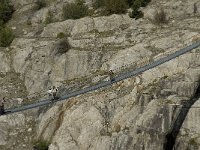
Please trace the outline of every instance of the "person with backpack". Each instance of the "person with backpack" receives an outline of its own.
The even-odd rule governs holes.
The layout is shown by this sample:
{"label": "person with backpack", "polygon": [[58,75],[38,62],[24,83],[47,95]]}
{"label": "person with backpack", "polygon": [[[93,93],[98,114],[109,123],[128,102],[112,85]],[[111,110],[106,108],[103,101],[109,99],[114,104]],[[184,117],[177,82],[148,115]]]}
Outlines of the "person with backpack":
{"label": "person with backpack", "polygon": [[112,70],[109,70],[109,75],[111,83],[115,80],[114,78],[114,74]]}
{"label": "person with backpack", "polygon": [[57,97],[58,88],[57,88],[54,86],[53,86],[52,91],[52,95],[54,97],[52,97],[54,101]]}
{"label": "person with backpack", "polygon": [[3,97],[3,98],[0,102],[0,115],[6,114],[5,113],[4,105],[5,103],[5,97]]}
{"label": "person with backpack", "polygon": [[50,88],[47,92],[49,99],[51,99],[52,101],[53,97],[53,90]]}

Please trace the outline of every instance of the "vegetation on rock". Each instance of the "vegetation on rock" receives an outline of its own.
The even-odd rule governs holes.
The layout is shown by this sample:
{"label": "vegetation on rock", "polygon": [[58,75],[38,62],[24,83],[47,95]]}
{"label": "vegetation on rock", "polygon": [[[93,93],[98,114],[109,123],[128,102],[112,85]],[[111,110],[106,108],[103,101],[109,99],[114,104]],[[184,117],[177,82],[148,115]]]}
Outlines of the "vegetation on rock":
{"label": "vegetation on rock", "polygon": [[[126,13],[128,8],[132,8],[132,10],[129,15],[130,15],[131,18],[140,18],[144,15],[143,14],[140,10],[141,7],[145,7],[151,0],[125,0],[127,1],[121,0],[94,0],[93,4],[93,8],[99,10],[100,15],[122,14]],[[83,3],[85,3],[84,0],[77,0],[73,3],[67,3],[63,8],[63,18],[64,20],[69,19],[77,19],[90,15],[88,7]]]}
{"label": "vegetation on rock", "polygon": [[[61,39],[56,43],[54,47],[55,53],[55,55],[61,55],[67,52],[71,47],[67,39],[63,37],[64,38],[59,37],[57,37]],[[64,36],[62,35],[57,35],[60,36]]]}
{"label": "vegetation on rock", "polygon": [[0,0],[0,47],[5,47],[9,46],[12,41],[14,38],[14,36],[12,32],[12,28],[11,30],[10,28],[5,26],[5,22],[6,24],[11,18],[13,12],[13,8],[10,4],[9,0]]}
{"label": "vegetation on rock", "polygon": [[143,17],[143,14],[140,10],[141,7],[144,7],[148,5],[148,3],[152,0],[131,0],[133,1],[129,0],[129,6],[130,4],[133,11],[130,13],[130,17],[132,18],[136,18],[137,19]]}
{"label": "vegetation on rock", "polygon": [[61,39],[66,37],[66,34],[62,32],[61,32],[57,34],[57,38]]}
{"label": "vegetation on rock", "polygon": [[48,150],[48,148],[49,144],[51,143],[43,139],[40,139],[34,143],[34,148],[38,149],[39,150]]}
{"label": "vegetation on rock", "polygon": [[14,38],[14,33],[13,35],[12,29],[8,28],[10,27],[6,27],[2,26],[4,27],[0,27],[0,46],[2,47],[6,47],[10,45]]}
{"label": "vegetation on rock", "polygon": [[127,8],[132,8],[132,12],[129,14],[131,18],[140,18],[144,15],[143,14],[139,9],[142,7],[144,7],[152,0],[125,0],[127,1],[121,0],[95,0],[93,6],[95,9],[100,8],[102,8],[101,13],[103,15],[120,14],[126,13]]}
{"label": "vegetation on rock", "polygon": [[36,3],[36,9],[39,10],[45,7],[46,7],[47,4],[45,0],[37,0]]}
{"label": "vegetation on rock", "polygon": [[105,6],[105,0],[94,0],[93,5],[93,6],[95,9]]}
{"label": "vegetation on rock", "polygon": [[160,11],[155,14],[153,22],[158,25],[165,24],[168,22],[167,18],[166,13],[162,8]]}
{"label": "vegetation on rock", "polygon": [[44,21],[45,25],[46,25],[50,23],[54,22],[53,15],[49,10],[46,18],[45,19],[45,23]]}
{"label": "vegetation on rock", "polygon": [[86,3],[82,0],[77,0],[73,3],[67,3],[63,8],[63,19],[78,19],[84,17],[88,15],[88,7],[83,3]]}
{"label": "vegetation on rock", "polygon": [[0,0],[0,25],[5,24],[9,19],[10,21],[13,12],[13,8],[10,4],[9,0]]}
{"label": "vegetation on rock", "polygon": [[127,3],[123,0],[105,0],[105,8],[106,14],[110,15],[111,14],[121,14],[126,13],[127,7],[128,9]]}

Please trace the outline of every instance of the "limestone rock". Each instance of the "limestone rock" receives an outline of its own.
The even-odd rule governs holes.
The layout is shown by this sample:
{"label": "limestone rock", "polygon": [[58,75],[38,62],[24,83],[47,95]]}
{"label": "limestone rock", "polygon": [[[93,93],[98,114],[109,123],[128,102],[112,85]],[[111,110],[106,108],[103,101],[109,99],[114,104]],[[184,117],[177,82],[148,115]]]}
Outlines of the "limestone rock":
{"label": "limestone rock", "polygon": [[156,9],[154,8],[148,8],[143,10],[144,16],[144,18],[146,18],[150,20],[154,20],[155,18],[156,13]]}
{"label": "limestone rock", "polygon": [[0,68],[0,72],[5,73],[10,71],[10,66],[11,64],[10,59],[4,52],[0,52],[0,57],[1,63]]}
{"label": "limestone rock", "polygon": [[42,9],[38,10],[40,11],[35,12],[35,13],[31,19],[31,23],[33,27],[34,26],[41,23],[42,21],[42,23],[45,22],[45,21],[48,16],[48,12],[51,11],[47,9],[49,8],[44,8]]}
{"label": "limestone rock", "polygon": [[11,0],[11,1],[15,8],[21,7],[25,5],[29,5],[28,4],[34,3],[34,0],[18,0],[20,1]]}
{"label": "limestone rock", "polygon": [[[138,61],[146,57],[150,57],[151,55],[151,51],[146,50],[143,45],[144,44],[140,44],[136,45],[127,49],[122,50],[118,52],[116,56],[112,59],[111,59],[104,64],[103,65],[102,69],[105,70],[109,70],[109,69],[118,71],[119,70],[123,69],[124,68],[122,67],[127,68],[131,66],[137,65],[138,64],[134,64]],[[109,66],[109,68],[105,67],[108,66]]]}
{"label": "limestone rock", "polygon": [[[47,0],[47,7],[35,10],[35,1],[29,0],[11,1],[16,9],[8,25],[13,27],[16,37],[9,48],[3,49],[0,53],[1,90],[1,95],[8,95],[11,103],[15,106],[15,102],[22,99],[26,102],[28,97],[32,99],[31,94],[36,92],[39,100],[47,96],[46,91],[51,85],[62,86],[64,94],[86,87],[106,79],[108,70],[113,69],[115,76],[145,65],[166,56],[199,40],[200,19],[198,18],[199,12],[199,0],[186,1],[167,0],[152,0],[148,6],[140,9],[144,12],[144,18],[135,20],[126,15],[116,15],[93,17],[92,16],[74,20],[62,20],[62,6],[72,0]],[[98,90],[94,91],[42,108],[12,115],[0,117],[0,145],[8,149],[20,150],[24,149],[31,150],[33,137],[42,138],[50,142],[49,149],[54,150],[116,150],[120,149],[127,150],[150,150],[162,150],[166,132],[170,130],[171,125],[182,103],[191,99],[196,95],[199,85],[200,57],[199,48],[147,71],[139,75]],[[199,112],[191,108],[176,140],[175,149],[199,149],[199,130],[197,117]],[[150,21],[162,6],[170,22],[161,26],[157,26]],[[45,20],[50,10],[53,15],[55,22],[44,25]],[[91,6],[92,0],[87,0],[86,4]],[[3,78],[6,72],[11,78]],[[194,14],[194,4],[198,7]],[[25,93],[23,98],[18,95]],[[193,106],[198,106],[198,100]],[[15,81],[20,78],[20,82]]]}
{"label": "limestone rock", "polygon": [[41,35],[43,37],[58,37],[56,36],[60,33],[63,33],[67,35],[71,34],[71,31],[74,25],[74,21],[72,20],[66,20],[66,21],[54,23],[52,23],[48,25],[44,28],[44,30]]}

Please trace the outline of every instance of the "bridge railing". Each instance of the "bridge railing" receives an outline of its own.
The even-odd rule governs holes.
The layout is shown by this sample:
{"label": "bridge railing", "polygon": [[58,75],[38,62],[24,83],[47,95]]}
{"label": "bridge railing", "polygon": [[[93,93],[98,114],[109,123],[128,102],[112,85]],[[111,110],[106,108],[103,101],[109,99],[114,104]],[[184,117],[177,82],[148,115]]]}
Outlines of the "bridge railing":
{"label": "bridge railing", "polygon": [[184,40],[187,41],[187,42],[182,43],[184,44],[179,44],[178,46],[170,48],[166,51],[157,55],[153,56],[154,57],[150,56],[147,56],[140,60],[139,61],[130,63],[120,67],[113,70],[114,72],[118,73],[122,70],[129,69],[134,69],[139,68],[150,63],[151,62],[158,60],[171,54],[174,53],[180,49],[185,47],[186,46],[192,45],[191,44],[199,39],[200,39],[200,35],[195,35],[191,37],[190,37]]}
{"label": "bridge railing", "polygon": [[[159,55],[153,56],[145,57],[139,61],[130,63],[115,69],[113,71],[115,74],[115,76],[123,72],[139,68],[160,59],[165,57],[176,52],[178,50],[186,46],[188,46],[199,39],[200,39],[200,35],[195,35],[191,37],[190,37],[185,40],[186,42],[183,44],[178,45],[176,48],[171,48],[166,51],[166,52],[158,54]],[[95,84],[102,81],[103,80],[109,80],[109,76],[108,71],[101,71],[101,74],[97,73],[96,74],[95,76],[87,76],[83,79],[85,80],[78,81],[78,84],[74,83],[71,84],[71,82],[65,84],[65,82],[62,86],[64,87],[69,86],[67,87],[71,87],[70,92],[72,92],[75,90],[82,88],[88,87],[92,84]],[[33,93],[25,97],[20,97],[23,99],[36,99],[36,97],[47,97],[47,90],[41,90],[43,91]],[[98,76],[105,76],[98,81],[94,83],[92,80],[94,78]],[[29,101],[27,102],[21,104],[28,104],[33,102],[31,101]]]}

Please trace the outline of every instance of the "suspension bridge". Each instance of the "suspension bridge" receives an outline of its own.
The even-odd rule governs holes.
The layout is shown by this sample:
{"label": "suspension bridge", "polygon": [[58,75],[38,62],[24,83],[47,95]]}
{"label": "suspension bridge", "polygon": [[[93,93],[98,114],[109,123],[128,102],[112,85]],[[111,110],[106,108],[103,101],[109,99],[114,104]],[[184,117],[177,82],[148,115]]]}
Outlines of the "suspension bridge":
{"label": "suspension bridge", "polygon": [[7,115],[13,113],[24,111],[30,109],[48,105],[59,101],[68,100],[73,97],[86,93],[97,90],[98,89],[109,86],[115,83],[128,78],[135,76],[139,74],[162,64],[178,57],[199,47],[200,47],[200,41],[199,41],[190,45],[178,50],[175,52],[164,57],[154,61],[135,69],[132,69],[132,70],[120,73],[116,76],[114,77],[112,81],[103,81],[94,85],[78,90],[59,97],[60,98],[53,101],[53,102],[49,99],[43,99],[37,102],[30,104],[23,105],[18,107],[9,108],[5,110],[5,114],[3,115]]}

